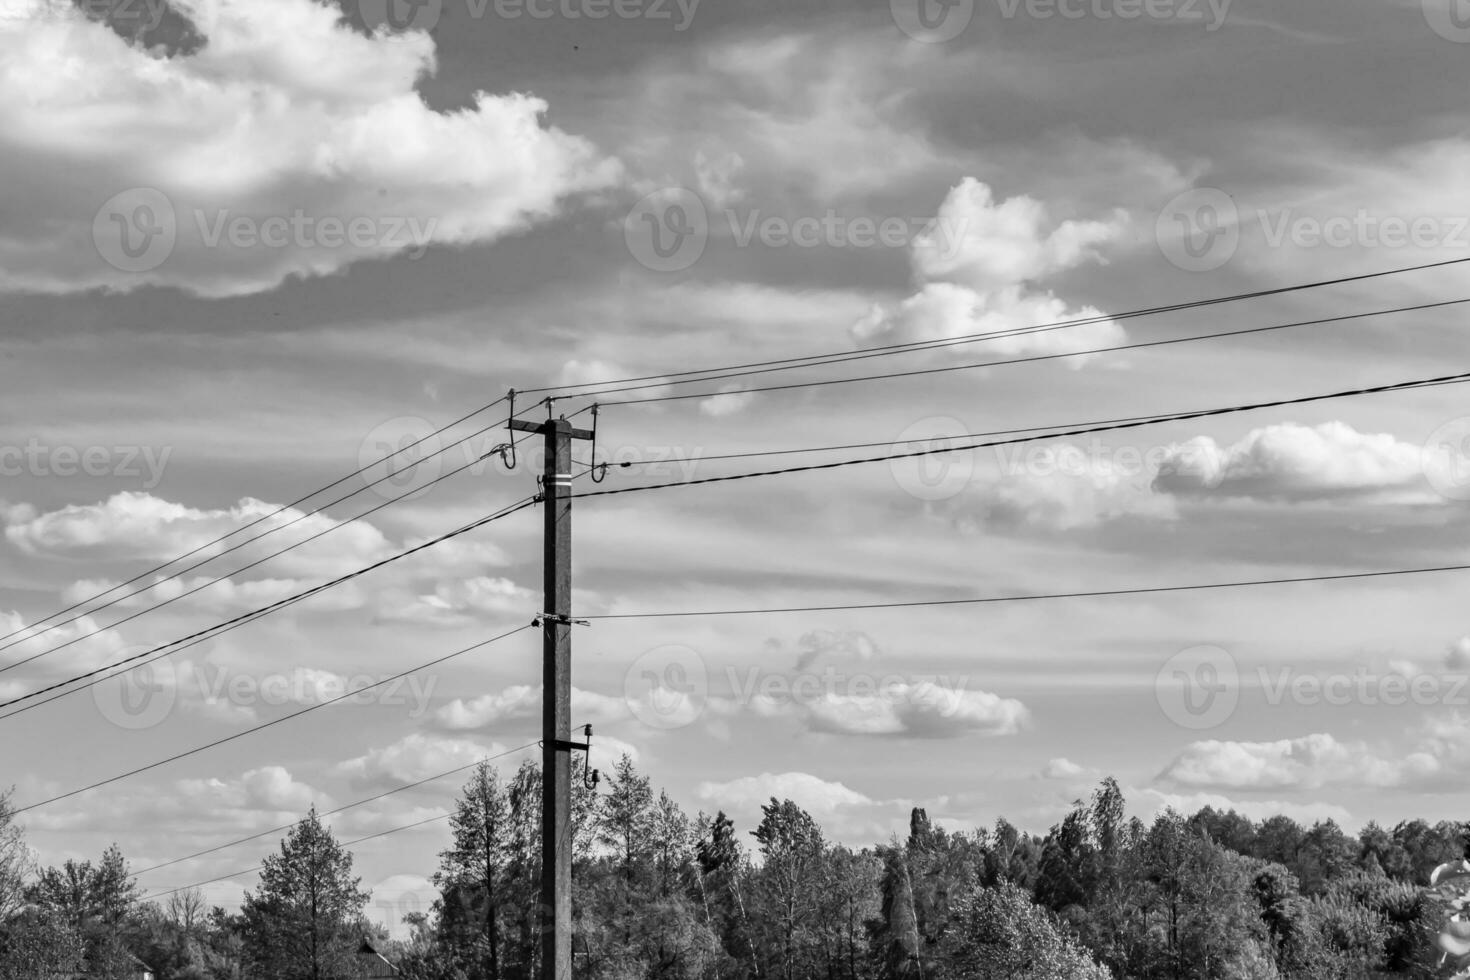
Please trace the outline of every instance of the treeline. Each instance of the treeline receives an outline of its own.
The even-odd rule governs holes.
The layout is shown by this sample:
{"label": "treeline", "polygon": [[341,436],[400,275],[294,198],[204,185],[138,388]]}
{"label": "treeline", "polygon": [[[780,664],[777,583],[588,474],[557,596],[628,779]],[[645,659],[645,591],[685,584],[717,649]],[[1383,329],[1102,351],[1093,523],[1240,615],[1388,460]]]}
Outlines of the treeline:
{"label": "treeline", "polygon": [[[1329,820],[1305,827],[1283,816],[1255,823],[1233,812],[1162,813],[1148,823],[1126,816],[1123,795],[1110,778],[1043,837],[1026,833],[1005,822],[970,833],[944,831],[915,809],[905,838],[858,851],[834,842],[796,801],[771,799],[755,828],[737,828],[724,813],[689,815],[624,757],[599,795],[578,786],[574,799],[574,975],[589,980],[909,980],[1106,980],[1323,980],[1445,977],[1434,941],[1448,910],[1424,887],[1434,867],[1466,857],[1470,825],[1411,821],[1350,836]],[[197,892],[181,892],[160,905],[139,901],[121,854],[111,848],[100,862],[34,870],[0,801],[0,980],[79,974],[123,978],[132,956],[151,965],[160,980],[345,980],[359,975],[361,942],[369,938],[408,980],[530,980],[537,975],[544,917],[538,904],[540,773],[530,762],[505,779],[488,764],[474,771],[451,815],[451,840],[431,878],[439,896],[429,912],[409,915],[410,939],[392,943],[363,917],[370,897],[353,874],[351,857],[312,813],[289,835],[238,912],[205,908]]]}

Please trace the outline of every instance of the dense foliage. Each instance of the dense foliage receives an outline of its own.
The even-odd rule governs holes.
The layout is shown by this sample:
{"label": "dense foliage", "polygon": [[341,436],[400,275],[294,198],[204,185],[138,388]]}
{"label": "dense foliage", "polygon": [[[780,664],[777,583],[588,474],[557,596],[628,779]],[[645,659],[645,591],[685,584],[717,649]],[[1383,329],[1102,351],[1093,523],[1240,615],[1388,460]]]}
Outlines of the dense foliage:
{"label": "dense foliage", "polygon": [[[892,977],[931,980],[1339,980],[1448,977],[1434,942],[1448,909],[1425,887],[1435,867],[1466,857],[1470,824],[1407,821],[1388,829],[1371,823],[1353,838],[1329,820],[1305,827],[1282,815],[1256,823],[1234,812],[1161,813],[1148,823],[1128,817],[1117,783],[1107,780],[1042,837],[1005,822],[971,833],[946,832],[915,809],[905,838],[859,852],[833,842],[797,801],[770,799],[757,826],[740,831],[725,814],[688,816],[624,757],[599,795],[579,787],[574,800],[574,957],[577,976],[591,980],[887,980]],[[313,812],[291,832],[238,913],[205,908],[198,892],[179,892],[162,905],[143,903],[116,847],[91,862],[36,869],[0,797],[0,980],[31,980],[48,974],[127,978],[130,963],[147,962],[161,980],[344,980],[358,975],[357,949],[369,938],[409,980],[529,980],[538,973],[539,771],[529,762],[505,780],[488,764],[476,770],[450,814],[451,838],[432,880],[439,896],[430,911],[408,916],[411,938],[391,943],[363,919],[368,896],[352,873],[352,859]]]}

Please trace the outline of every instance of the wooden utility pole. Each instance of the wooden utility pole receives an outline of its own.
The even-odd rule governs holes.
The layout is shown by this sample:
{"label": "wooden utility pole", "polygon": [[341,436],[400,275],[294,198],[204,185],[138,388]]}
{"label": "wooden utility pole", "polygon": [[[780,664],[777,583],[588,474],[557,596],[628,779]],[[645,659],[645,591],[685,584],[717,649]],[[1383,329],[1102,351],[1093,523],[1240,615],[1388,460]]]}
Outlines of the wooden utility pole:
{"label": "wooden utility pole", "polygon": [[543,671],[541,937],[541,980],[571,980],[571,752],[586,745],[570,742],[571,644],[571,440],[593,438],[592,432],[574,428],[564,417],[534,424],[512,418],[511,429],[544,434],[545,456],[542,484],[544,519],[544,609],[540,619],[543,632]]}

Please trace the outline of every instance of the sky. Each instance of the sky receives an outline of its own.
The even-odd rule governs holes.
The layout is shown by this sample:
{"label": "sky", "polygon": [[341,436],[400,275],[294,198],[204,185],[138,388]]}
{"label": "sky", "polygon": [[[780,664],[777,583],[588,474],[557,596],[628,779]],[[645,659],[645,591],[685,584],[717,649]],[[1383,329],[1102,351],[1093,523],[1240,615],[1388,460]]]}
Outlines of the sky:
{"label": "sky", "polygon": [[[1462,373],[1465,307],[1470,291],[1457,264],[1140,318],[1126,312],[1470,258],[1467,18],[1453,0],[847,0],[345,0],[0,0],[0,642],[0,700],[10,701],[187,636],[422,544],[535,493],[541,458],[529,442],[507,468],[503,403],[434,434],[509,392],[646,377],[640,389],[600,399],[594,458],[612,464],[598,487],[579,465],[578,493],[880,454],[880,448],[713,460],[731,454],[934,439],[1279,401]],[[574,722],[595,724],[593,764],[607,771],[623,751],[691,812],[725,810],[748,832],[771,796],[796,799],[837,839],[860,847],[905,831],[912,806],[956,830],[1010,821],[1041,833],[1111,774],[1137,814],[1207,805],[1344,825],[1454,817],[1470,764],[1470,636],[1460,572],[968,605],[604,620],[574,628]],[[1470,513],[1470,408],[1454,383],[823,471],[588,498],[573,505],[576,617],[1032,596],[1430,568],[1462,563]],[[541,609],[540,515],[528,508],[124,674],[0,719],[0,772],[41,861],[96,857],[113,841],[142,870],[497,755],[503,773],[532,757],[539,730],[539,636],[526,629],[350,699],[96,789],[67,795],[524,627]],[[379,922],[428,907],[441,820],[353,847]],[[1073,327],[694,385],[674,373],[1082,320]],[[446,813],[463,773],[331,817],[341,839],[362,838]],[[273,835],[141,875],[151,894],[250,868],[275,845]],[[754,387],[936,368],[923,375],[755,392]],[[207,885],[211,903],[234,904],[252,876]],[[590,425],[590,397],[565,397],[554,408]],[[1193,341],[1194,336],[1324,319],[1280,330]],[[528,394],[515,407],[533,420],[548,410]]]}

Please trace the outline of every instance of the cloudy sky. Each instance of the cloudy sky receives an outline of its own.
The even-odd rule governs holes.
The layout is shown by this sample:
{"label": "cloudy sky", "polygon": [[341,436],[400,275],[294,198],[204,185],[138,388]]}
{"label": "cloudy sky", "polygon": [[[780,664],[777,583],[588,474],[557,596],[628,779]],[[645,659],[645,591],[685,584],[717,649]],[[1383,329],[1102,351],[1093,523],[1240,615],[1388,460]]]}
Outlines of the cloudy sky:
{"label": "cloudy sky", "polygon": [[[1464,307],[1445,306],[1224,338],[857,383],[749,393],[766,385],[1061,354],[1470,299],[1462,265],[1157,316],[1125,319],[1125,311],[1470,257],[1467,23],[1449,0],[892,0],[425,0],[0,1],[0,524],[0,700],[9,701],[199,631],[422,543],[535,492],[533,452],[511,473],[495,455],[503,404],[424,444],[446,451],[407,473],[372,468],[292,510],[280,508],[516,389],[649,377],[652,387],[603,399],[597,450],[611,489],[862,455],[862,450],[718,460],[704,457],[1086,423],[1300,397],[1464,372]],[[963,829],[1008,818],[1042,832],[1103,775],[1117,776],[1138,813],[1207,803],[1345,824],[1452,816],[1470,765],[1470,636],[1460,572],[1330,582],[967,606],[600,621],[575,631],[575,720],[597,723],[598,765],[624,750],[691,810],[725,808],[748,830],[764,798],[789,795],[855,845],[903,830],[909,806]],[[578,502],[575,612],[584,615],[906,602],[1317,576],[1462,564],[1470,511],[1470,415],[1462,386],[1446,385],[922,459]],[[528,509],[105,683],[0,720],[0,780],[25,807],[210,742],[522,626],[540,609],[539,513]],[[538,737],[539,639],[528,630],[347,702],[24,814],[42,860],[96,856],[111,841],[143,869],[523,746]],[[355,848],[384,918],[425,903],[442,821]],[[1084,325],[820,368],[697,384],[666,385],[671,372],[994,332],[1080,318]],[[464,780],[452,776],[332,818],[345,840],[437,816]],[[270,838],[144,875],[156,892],[251,867]],[[111,605],[37,635],[25,625],[140,575]],[[212,902],[237,900],[247,877],[209,886]],[[154,589],[152,567],[191,551]]]}

